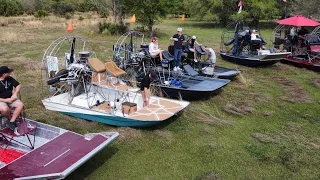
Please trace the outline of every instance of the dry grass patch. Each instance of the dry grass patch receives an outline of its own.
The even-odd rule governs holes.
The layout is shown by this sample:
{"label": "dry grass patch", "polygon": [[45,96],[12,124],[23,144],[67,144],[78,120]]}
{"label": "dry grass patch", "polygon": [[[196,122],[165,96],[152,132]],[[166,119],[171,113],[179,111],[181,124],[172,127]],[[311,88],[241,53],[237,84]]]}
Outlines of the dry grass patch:
{"label": "dry grass patch", "polygon": [[252,137],[260,142],[267,143],[279,143],[280,139],[280,136],[276,135],[270,136],[265,134],[259,133],[255,133],[251,134]]}
{"label": "dry grass patch", "polygon": [[214,116],[210,114],[205,114],[203,113],[198,115],[198,121],[201,122],[208,124],[216,125],[220,126],[227,125],[233,125],[234,122],[229,120],[224,120]]}
{"label": "dry grass patch", "polygon": [[[275,66],[277,70],[282,71],[289,72],[289,70],[294,70],[296,67],[280,63],[277,63],[273,66]],[[290,74],[297,74],[297,71],[290,71]]]}
{"label": "dry grass patch", "polygon": [[155,129],[154,134],[160,137],[168,140],[172,140],[173,138],[173,133],[171,131],[165,130],[156,130]]}
{"label": "dry grass patch", "polygon": [[5,43],[23,42],[27,41],[25,37],[20,35],[20,34],[8,29],[9,30],[5,30],[0,33],[0,42]]}
{"label": "dry grass patch", "polygon": [[272,99],[272,96],[266,95],[259,93],[250,93],[249,95],[253,97],[255,101],[258,101],[266,103],[272,101],[273,97]]}
{"label": "dry grass patch", "polygon": [[320,79],[314,78],[312,78],[311,83],[311,84],[320,89]]}
{"label": "dry grass patch", "polygon": [[220,180],[224,179],[217,173],[215,172],[208,172],[210,173],[206,173],[206,174],[201,176],[195,179],[200,180]]}
{"label": "dry grass patch", "polygon": [[252,86],[254,83],[254,81],[248,77],[246,77],[243,73],[239,73],[239,75],[237,79],[237,81],[238,81],[247,88],[248,87]]}
{"label": "dry grass patch", "polygon": [[320,149],[320,138],[316,138],[318,139],[311,140],[310,145],[316,149]]}
{"label": "dry grass patch", "polygon": [[120,127],[119,126],[118,131],[120,135],[118,139],[121,141],[128,140],[133,140],[141,137],[141,131],[133,128],[127,127]]}
{"label": "dry grass patch", "polygon": [[285,91],[284,95],[280,97],[280,99],[291,103],[304,102],[312,102],[310,98],[309,99],[309,94],[301,87],[295,82],[286,78],[282,77],[273,77],[277,83],[281,85],[285,88],[284,91]]}
{"label": "dry grass patch", "polygon": [[228,103],[228,104],[223,107],[223,110],[231,114],[241,116],[250,114],[254,112],[255,110],[252,106],[247,103],[243,103],[239,105],[235,105],[237,106]]}
{"label": "dry grass patch", "polygon": [[24,22],[24,25],[28,28],[40,28],[44,27],[44,23],[40,20],[35,20],[33,21],[28,21]]}

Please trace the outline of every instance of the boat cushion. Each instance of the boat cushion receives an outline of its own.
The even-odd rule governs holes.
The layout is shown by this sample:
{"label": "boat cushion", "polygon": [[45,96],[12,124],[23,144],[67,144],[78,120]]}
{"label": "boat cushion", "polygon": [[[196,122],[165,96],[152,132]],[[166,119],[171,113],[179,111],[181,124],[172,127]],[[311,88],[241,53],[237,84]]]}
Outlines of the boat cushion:
{"label": "boat cushion", "polygon": [[97,58],[90,58],[88,61],[89,66],[96,72],[105,72],[106,70],[105,66],[103,62]]}
{"label": "boat cushion", "polygon": [[188,75],[192,76],[196,76],[200,74],[194,70],[190,65],[184,65],[183,67],[185,71],[186,71]]}
{"label": "boat cushion", "polygon": [[130,114],[137,111],[137,104],[135,103],[127,102],[123,102],[122,105],[122,111],[123,115],[126,114]]}

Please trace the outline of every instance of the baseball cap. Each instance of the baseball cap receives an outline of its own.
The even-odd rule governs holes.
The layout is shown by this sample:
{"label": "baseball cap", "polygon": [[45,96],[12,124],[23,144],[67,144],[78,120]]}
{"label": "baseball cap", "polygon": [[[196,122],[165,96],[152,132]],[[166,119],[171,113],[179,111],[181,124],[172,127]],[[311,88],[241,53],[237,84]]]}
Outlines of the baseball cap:
{"label": "baseball cap", "polygon": [[0,69],[0,75],[7,73],[9,73],[13,72],[13,69],[11,69],[6,66],[1,66]]}
{"label": "baseball cap", "polygon": [[176,31],[181,32],[182,30],[182,28],[180,27],[176,29],[178,30]]}
{"label": "baseball cap", "polygon": [[196,39],[196,36],[192,36],[192,39]]}
{"label": "baseball cap", "polygon": [[254,32],[258,32],[255,28],[253,31]]}

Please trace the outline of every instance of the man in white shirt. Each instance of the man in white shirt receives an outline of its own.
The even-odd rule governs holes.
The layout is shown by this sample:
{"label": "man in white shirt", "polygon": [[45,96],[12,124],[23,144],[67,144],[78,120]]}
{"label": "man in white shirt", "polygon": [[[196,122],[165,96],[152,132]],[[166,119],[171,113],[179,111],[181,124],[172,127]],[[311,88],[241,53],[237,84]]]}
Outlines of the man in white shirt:
{"label": "man in white shirt", "polygon": [[296,43],[296,37],[295,39],[296,35],[296,29],[293,25],[290,29],[290,33],[289,36],[290,34],[290,39],[289,39],[292,45],[295,45]]}
{"label": "man in white shirt", "polygon": [[153,36],[151,43],[149,45],[149,52],[151,56],[152,58],[153,56],[153,58],[158,56],[159,55],[160,57],[161,62],[163,59],[162,54],[163,50],[158,47],[158,38],[154,37]]}
{"label": "man in white shirt", "polygon": [[211,48],[205,48],[205,50],[206,50],[208,55],[208,59],[207,59],[208,61],[209,59],[212,64],[214,66],[216,62],[216,55],[213,49]]}
{"label": "man in white shirt", "polygon": [[206,52],[208,56],[207,60],[211,61],[210,62],[210,65],[206,66],[202,68],[202,73],[209,75],[214,75],[214,71],[216,62],[216,55],[213,49],[211,48],[209,48],[205,47],[204,49]]}
{"label": "man in white shirt", "polygon": [[251,38],[252,43],[256,44],[260,44],[259,45],[260,50],[262,50],[262,48],[264,48],[262,44],[262,40],[259,34],[257,34],[257,30],[253,29],[255,30],[252,31]]}

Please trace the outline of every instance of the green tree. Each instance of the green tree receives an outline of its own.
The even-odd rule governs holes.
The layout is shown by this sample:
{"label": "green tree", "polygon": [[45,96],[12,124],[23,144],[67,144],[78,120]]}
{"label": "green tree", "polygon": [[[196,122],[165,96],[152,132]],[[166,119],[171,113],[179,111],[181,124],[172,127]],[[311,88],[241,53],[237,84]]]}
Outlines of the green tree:
{"label": "green tree", "polygon": [[131,14],[135,14],[136,16],[137,23],[139,23],[143,25],[148,27],[149,36],[153,36],[153,27],[161,17],[165,17],[168,13],[170,8],[173,12],[172,6],[175,2],[175,0],[126,0],[124,1],[126,2],[122,3],[121,8],[123,8],[125,12],[127,12]]}
{"label": "green tree", "polygon": [[278,7],[279,0],[247,0],[243,1],[243,9],[241,14],[237,13],[239,8],[238,6],[239,0],[197,0],[185,0],[184,2],[187,6],[192,8],[188,9],[191,14],[199,19],[203,20],[212,21],[218,21],[223,24],[226,24],[228,21],[236,19],[250,19],[254,25],[257,25],[261,19],[268,19],[273,17],[273,16],[281,14],[281,10]]}
{"label": "green tree", "polygon": [[315,17],[319,18],[319,14],[320,6],[319,0],[306,0],[300,1],[302,0],[288,0],[286,4],[287,8],[287,16],[288,14],[292,15],[296,15],[298,14],[303,15],[307,17]]}
{"label": "green tree", "polygon": [[22,6],[19,1],[15,0],[0,0],[0,16],[14,16],[23,14],[23,10]]}

